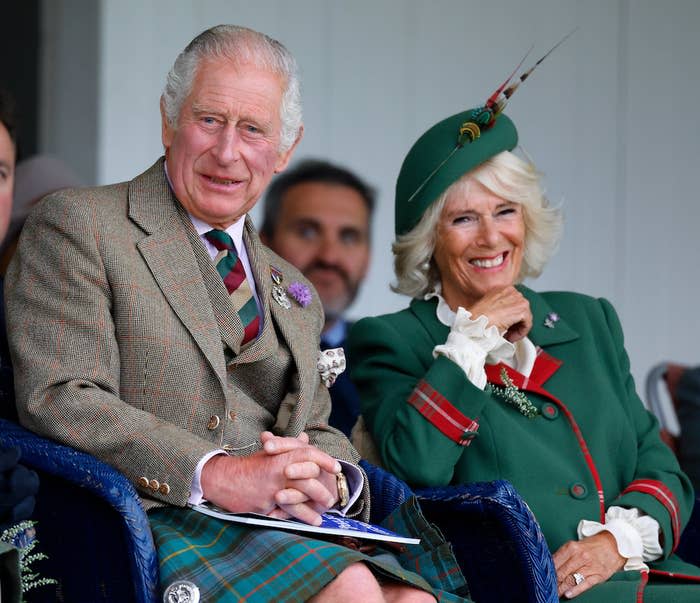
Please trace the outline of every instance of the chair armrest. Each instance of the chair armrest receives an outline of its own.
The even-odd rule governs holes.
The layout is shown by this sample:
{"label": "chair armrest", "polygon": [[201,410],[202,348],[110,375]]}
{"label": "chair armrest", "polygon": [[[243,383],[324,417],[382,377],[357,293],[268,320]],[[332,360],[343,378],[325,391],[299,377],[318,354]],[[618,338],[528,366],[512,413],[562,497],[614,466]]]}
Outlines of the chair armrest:
{"label": "chair armrest", "polygon": [[426,516],[440,527],[451,544],[465,576],[473,599],[480,602],[499,602],[558,603],[557,583],[553,560],[541,530],[530,509],[508,481],[494,481],[419,490],[416,492]]}
{"label": "chair armrest", "polygon": [[[78,492],[66,486],[66,482],[102,500],[118,514],[129,558],[130,579],[137,602],[150,603],[157,600],[158,573],[158,560],[148,519],[137,493],[132,485],[123,475],[107,464],[88,454],[39,436],[12,422],[0,419],[0,446],[18,446],[22,452],[21,462],[37,471],[40,476],[40,488],[37,507],[43,502],[43,510],[72,505],[71,492]],[[102,519],[91,527],[86,517],[85,525],[50,526],[65,531],[63,554],[67,553],[76,531],[94,529],[97,533],[88,535],[99,545],[106,549],[111,546],[110,535],[104,532]],[[39,525],[39,540],[42,540],[41,532],[49,526]],[[91,505],[88,498],[86,509],[90,511],[97,501]],[[81,552],[70,550],[70,557]],[[41,513],[37,512],[37,517],[41,522]],[[77,566],[76,572],[84,571]]]}
{"label": "chair armrest", "polygon": [[397,507],[414,494],[410,487],[396,476],[384,469],[370,463],[362,459],[359,464],[364,471],[369,481],[371,498],[370,522],[379,524]]}

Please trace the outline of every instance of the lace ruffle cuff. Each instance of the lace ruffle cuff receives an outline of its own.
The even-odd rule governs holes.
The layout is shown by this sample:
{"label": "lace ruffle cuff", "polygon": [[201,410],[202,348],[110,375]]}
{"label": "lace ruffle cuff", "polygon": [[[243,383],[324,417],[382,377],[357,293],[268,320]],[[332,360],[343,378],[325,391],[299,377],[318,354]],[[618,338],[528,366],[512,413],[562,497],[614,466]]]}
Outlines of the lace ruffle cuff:
{"label": "lace ruffle cuff", "polygon": [[587,520],[580,520],[578,527],[578,539],[595,535],[603,531],[611,532],[616,541],[619,554],[627,559],[624,571],[649,569],[645,562],[653,561],[662,557],[663,551],[659,543],[659,523],[650,516],[643,514],[636,508],[625,508],[612,506],[607,510],[605,524]]}
{"label": "lace ruffle cuff", "polygon": [[487,318],[483,315],[473,320],[470,312],[461,307],[454,315],[454,321],[447,339],[445,343],[434,347],[433,356],[442,355],[450,359],[462,369],[472,384],[483,390],[487,381],[486,374],[484,368],[485,363],[495,364],[512,358],[515,351],[513,344],[504,339],[495,326],[488,326]]}

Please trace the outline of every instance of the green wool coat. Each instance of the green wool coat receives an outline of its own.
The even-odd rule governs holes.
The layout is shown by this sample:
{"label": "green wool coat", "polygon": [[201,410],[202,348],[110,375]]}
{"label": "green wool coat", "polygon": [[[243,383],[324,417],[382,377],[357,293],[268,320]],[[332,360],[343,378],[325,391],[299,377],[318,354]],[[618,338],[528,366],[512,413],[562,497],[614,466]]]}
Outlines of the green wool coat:
{"label": "green wool coat", "polygon": [[[690,515],[694,499],[693,489],[670,450],[660,441],[656,419],[645,410],[634,388],[618,316],[608,301],[566,292],[536,293],[525,287],[519,287],[530,303],[534,325],[528,336],[541,351],[529,380],[510,368],[508,374],[540,412],[530,419],[495,394],[491,383],[499,383],[502,365],[488,370],[489,382],[484,392],[473,385],[455,363],[443,356],[433,357],[434,346],[444,343],[450,330],[436,318],[437,300],[413,300],[407,310],[359,321],[350,333],[349,352],[353,378],[360,392],[363,417],[375,440],[385,466],[415,488],[498,479],[509,479],[527,502],[539,521],[552,553],[567,541],[577,539],[576,528],[581,519],[603,521],[605,509],[612,505],[638,508],[660,522],[664,559],[652,564],[652,573],[619,572],[608,583],[595,587],[580,597],[579,601],[634,601],[648,578],[644,601],[681,601],[684,589],[692,600],[700,601],[700,584],[652,584],[663,577],[656,572],[672,571],[700,578],[700,569],[684,563],[671,554]],[[455,423],[468,430],[463,440],[455,432]]]}

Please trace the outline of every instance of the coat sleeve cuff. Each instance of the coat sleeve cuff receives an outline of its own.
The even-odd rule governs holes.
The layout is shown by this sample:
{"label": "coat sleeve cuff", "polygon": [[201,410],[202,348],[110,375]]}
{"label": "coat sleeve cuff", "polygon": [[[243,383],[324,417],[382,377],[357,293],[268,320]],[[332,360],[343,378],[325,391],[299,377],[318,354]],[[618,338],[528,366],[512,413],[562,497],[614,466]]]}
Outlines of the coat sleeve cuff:
{"label": "coat sleeve cuff", "polygon": [[671,534],[671,552],[677,548],[679,541],[682,527],[678,500],[672,491],[662,481],[650,479],[638,479],[630,483],[621,494],[616,504],[622,506],[637,507],[656,518],[663,529],[665,518],[660,517],[650,509],[649,496],[652,500],[651,504],[658,509],[659,505],[667,514]]}
{"label": "coat sleeve cuff", "polygon": [[468,446],[478,433],[479,425],[478,421],[463,414],[439,392],[432,387],[426,380],[422,379],[417,384],[412,391],[408,401],[425,418],[446,436],[461,446]]}

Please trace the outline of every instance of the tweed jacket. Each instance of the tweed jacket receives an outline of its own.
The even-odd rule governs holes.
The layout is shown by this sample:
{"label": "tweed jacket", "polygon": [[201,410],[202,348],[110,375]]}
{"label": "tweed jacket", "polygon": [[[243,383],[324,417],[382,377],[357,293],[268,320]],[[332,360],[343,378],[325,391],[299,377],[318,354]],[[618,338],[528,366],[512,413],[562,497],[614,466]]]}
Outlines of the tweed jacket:
{"label": "tweed jacket", "polygon": [[[243,328],[213,263],[189,219],[168,186],[162,159],[131,182],[96,188],[61,192],[44,199],[25,225],[19,248],[8,274],[6,290],[10,345],[15,364],[17,403],[20,421],[31,430],[87,451],[116,467],[135,483],[148,508],[155,503],[186,505],[196,465],[205,453],[222,448],[235,455],[248,455],[260,449],[259,434],[265,428],[293,437],[306,430],[312,443],[338,459],[356,463],[360,457],[341,433],[327,426],[331,403],[316,368],[323,314],[317,294],[305,309],[292,300],[289,310],[273,300],[271,268],[281,275],[283,288],[296,280],[314,289],[297,270],[262,245],[248,217],[243,235],[263,310],[264,328],[257,340],[240,351]],[[368,512],[368,491],[365,487],[359,507]]]}
{"label": "tweed jacket", "polygon": [[[363,418],[374,438],[384,465],[413,486],[432,486],[498,479],[511,481],[535,513],[552,552],[569,540],[577,540],[576,529],[581,518],[602,522],[608,506],[636,507],[655,518],[661,525],[664,557],[669,558],[692,511],[693,491],[671,451],[660,441],[656,419],[644,408],[634,389],[618,317],[608,301],[566,292],[538,293],[519,287],[530,303],[534,325],[528,336],[540,350],[529,379],[504,365],[487,367],[488,386],[483,391],[472,384],[457,365],[443,356],[433,357],[433,347],[445,342],[450,329],[436,319],[436,300],[413,300],[408,310],[359,321],[351,331],[349,344],[351,375],[360,392]],[[503,386],[502,369],[539,412],[529,419],[495,392]],[[652,564],[657,569],[670,569],[700,576],[698,569],[673,559]]]}

